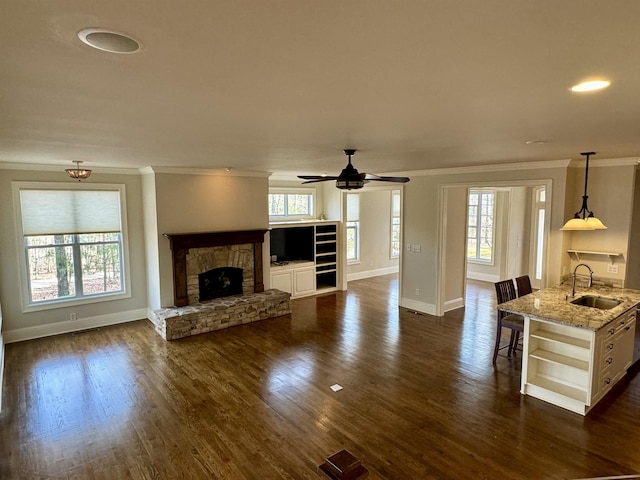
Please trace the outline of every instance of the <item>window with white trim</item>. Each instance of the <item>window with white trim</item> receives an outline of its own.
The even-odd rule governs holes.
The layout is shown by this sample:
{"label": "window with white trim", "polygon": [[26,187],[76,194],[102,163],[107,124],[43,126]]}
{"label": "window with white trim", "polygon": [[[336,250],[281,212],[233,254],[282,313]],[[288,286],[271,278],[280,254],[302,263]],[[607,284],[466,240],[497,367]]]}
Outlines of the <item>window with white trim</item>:
{"label": "window with white trim", "polygon": [[400,190],[393,190],[392,193],[391,218],[391,227],[390,250],[390,259],[399,258],[400,250]]}
{"label": "window with white trim", "polygon": [[24,251],[25,300],[28,307],[94,299],[126,294],[124,272],[124,234],[123,223],[124,201],[124,185],[84,185],[76,187],[58,184],[14,182],[14,191],[18,212],[18,227]]}
{"label": "window with white trim", "polygon": [[346,258],[348,262],[354,263],[359,261],[359,241],[360,237],[359,232],[359,194],[346,194],[346,216]]}
{"label": "window with white trim", "polygon": [[488,190],[470,190],[468,198],[467,255],[467,259],[473,261],[485,263],[493,263],[494,242],[495,192]]}
{"label": "window with white trim", "polygon": [[272,220],[283,219],[289,220],[300,219],[309,219],[315,217],[314,211],[315,189],[309,188],[302,188],[298,189],[288,188],[269,188],[268,205],[269,216]]}

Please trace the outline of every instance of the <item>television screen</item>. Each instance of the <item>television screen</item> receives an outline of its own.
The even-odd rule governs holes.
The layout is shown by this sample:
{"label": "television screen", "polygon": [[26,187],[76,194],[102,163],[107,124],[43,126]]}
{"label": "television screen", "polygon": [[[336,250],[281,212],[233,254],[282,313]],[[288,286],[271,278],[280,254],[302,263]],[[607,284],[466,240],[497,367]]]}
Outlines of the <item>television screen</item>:
{"label": "television screen", "polygon": [[314,260],[314,231],[311,225],[306,227],[278,228],[272,229],[270,233],[270,255],[277,255],[277,261]]}

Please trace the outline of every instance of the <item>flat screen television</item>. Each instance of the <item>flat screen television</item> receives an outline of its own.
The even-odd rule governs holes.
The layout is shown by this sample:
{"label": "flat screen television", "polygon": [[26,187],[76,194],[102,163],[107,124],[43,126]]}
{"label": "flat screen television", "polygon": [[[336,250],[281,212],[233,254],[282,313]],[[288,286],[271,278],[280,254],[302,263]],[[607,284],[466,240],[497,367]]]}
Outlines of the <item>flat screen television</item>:
{"label": "flat screen television", "polygon": [[277,256],[277,261],[290,261],[303,260],[314,261],[314,230],[313,226],[304,226],[306,227],[274,228],[270,231],[270,256]]}

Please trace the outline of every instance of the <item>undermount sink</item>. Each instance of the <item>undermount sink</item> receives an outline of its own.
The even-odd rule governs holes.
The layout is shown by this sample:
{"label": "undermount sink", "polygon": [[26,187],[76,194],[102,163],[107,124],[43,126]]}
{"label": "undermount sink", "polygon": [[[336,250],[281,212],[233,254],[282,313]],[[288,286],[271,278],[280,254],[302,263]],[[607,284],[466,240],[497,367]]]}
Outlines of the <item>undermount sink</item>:
{"label": "undermount sink", "polygon": [[618,305],[622,302],[616,299],[603,297],[592,295],[584,295],[569,302],[576,305],[583,306],[604,310],[608,310]]}

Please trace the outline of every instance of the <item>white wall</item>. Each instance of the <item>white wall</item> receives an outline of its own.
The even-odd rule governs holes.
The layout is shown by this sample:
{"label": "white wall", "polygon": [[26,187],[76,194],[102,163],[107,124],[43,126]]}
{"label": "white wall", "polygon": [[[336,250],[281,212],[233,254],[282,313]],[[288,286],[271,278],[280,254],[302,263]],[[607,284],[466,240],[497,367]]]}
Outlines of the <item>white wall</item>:
{"label": "white wall", "polygon": [[[25,170],[0,169],[0,258],[0,299],[4,313],[3,328],[5,341],[9,342],[44,336],[103,325],[145,318],[147,301],[144,233],[143,229],[141,177],[137,174],[127,175],[94,172],[85,183],[99,183],[124,184],[126,189],[128,239],[126,247],[129,252],[130,278],[128,280],[131,293],[130,298],[72,306],[62,306],[45,310],[23,313],[22,309],[19,271],[24,254],[17,238],[11,185],[11,181],[34,181],[67,183],[72,181],[61,168],[60,172]],[[70,321],[70,313],[76,313],[77,321]]]}
{"label": "white wall", "polygon": [[443,226],[448,242],[443,246],[444,250],[443,254],[447,268],[443,270],[444,296],[443,300],[444,312],[464,306],[465,295],[466,241],[467,237],[466,230],[467,202],[468,189],[464,187],[446,188],[445,197],[445,209],[443,217]]}
{"label": "white wall", "polygon": [[[610,261],[608,257],[592,255],[585,255],[580,258],[580,263],[587,263],[594,271],[595,276],[608,279],[619,284],[624,284],[628,265],[627,263],[633,204],[635,181],[635,165],[631,163],[622,166],[606,160],[590,161],[588,185],[588,208],[609,228],[605,230],[564,232],[568,240],[566,249],[620,253],[615,262],[618,266],[618,274],[606,271]],[[584,184],[584,165],[582,161],[577,167],[569,169],[572,176],[576,179],[575,183],[577,191],[570,200],[569,218],[581,207]],[[565,250],[563,257],[564,265],[563,275],[570,274],[578,263],[577,259],[568,255]]]}
{"label": "white wall", "polygon": [[[154,235],[158,243],[158,278],[154,278],[154,272],[150,272],[148,283],[151,298],[159,297],[162,308],[174,305],[173,295],[172,264],[169,240],[162,234],[232,231],[239,230],[268,229],[268,212],[267,208],[268,180],[267,176],[215,175],[167,172],[165,168],[154,173],[156,212],[155,231],[152,219],[146,219],[147,235]],[[145,187],[152,188],[151,181],[146,180]],[[146,191],[145,198],[152,194]],[[159,291],[151,290],[159,287]]]}
{"label": "white wall", "polygon": [[391,212],[392,206],[391,201],[392,189],[375,189],[369,190],[365,188],[357,192],[360,198],[360,262],[347,265],[347,280],[354,280],[382,274],[392,273],[398,271],[399,259],[390,259],[391,239]]}
{"label": "white wall", "polygon": [[[546,272],[546,284],[554,284],[559,280],[561,269],[561,252],[565,249],[563,236],[558,229],[564,224],[565,208],[565,185],[567,174],[566,162],[541,162],[518,166],[482,167],[463,169],[446,169],[434,171],[426,171],[423,175],[411,174],[411,181],[404,186],[404,243],[421,244],[421,253],[405,252],[401,267],[402,277],[401,306],[429,313],[436,313],[438,291],[441,277],[440,270],[440,251],[439,246],[441,226],[439,216],[441,205],[441,186],[469,185],[488,186],[499,186],[524,185],[539,181],[543,183],[549,181],[553,187],[548,196],[551,207],[549,211],[550,221],[549,248]],[[417,288],[421,295],[415,294]]]}

